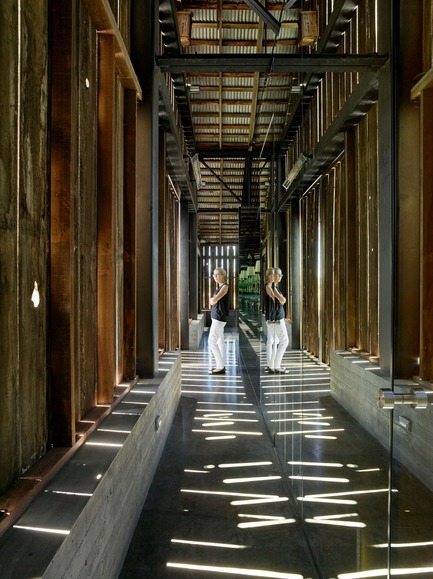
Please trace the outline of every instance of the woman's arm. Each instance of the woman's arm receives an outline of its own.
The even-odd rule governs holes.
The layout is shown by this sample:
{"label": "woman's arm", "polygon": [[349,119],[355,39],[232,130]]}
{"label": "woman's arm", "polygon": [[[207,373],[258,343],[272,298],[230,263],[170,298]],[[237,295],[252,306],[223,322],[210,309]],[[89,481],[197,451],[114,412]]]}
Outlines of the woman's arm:
{"label": "woman's arm", "polygon": [[286,303],[286,298],[285,298],[277,287],[275,287],[274,290],[274,294],[277,300],[283,305]]}
{"label": "woman's arm", "polygon": [[219,290],[217,295],[210,298],[210,303],[211,305],[215,305],[224,295],[226,295],[229,289],[228,285],[226,284],[224,284]]}
{"label": "woman's arm", "polygon": [[270,284],[266,284],[265,287],[266,292],[269,296],[270,298],[274,300],[276,296],[275,295],[273,290]]}

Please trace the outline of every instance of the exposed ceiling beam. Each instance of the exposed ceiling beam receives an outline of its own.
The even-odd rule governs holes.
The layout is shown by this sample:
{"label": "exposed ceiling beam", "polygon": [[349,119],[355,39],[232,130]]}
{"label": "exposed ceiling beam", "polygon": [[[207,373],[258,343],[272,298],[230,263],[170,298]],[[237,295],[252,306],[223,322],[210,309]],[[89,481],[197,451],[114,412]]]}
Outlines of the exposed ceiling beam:
{"label": "exposed ceiling beam", "polygon": [[267,26],[274,32],[277,37],[279,33],[281,25],[270,13],[258,0],[244,0],[246,4],[252,8],[252,9]]}
{"label": "exposed ceiling beam", "polygon": [[318,73],[331,72],[351,72],[376,71],[386,63],[388,56],[361,54],[354,55],[348,54],[316,54],[306,55],[278,54],[270,55],[264,54],[222,55],[218,54],[194,55],[165,54],[156,56],[156,60],[162,72],[180,73],[193,72],[238,72],[238,73],[279,71],[284,72],[314,72]]}
{"label": "exposed ceiling beam", "polygon": [[242,199],[237,195],[234,192],[220,177],[206,162],[201,159],[200,158],[201,163],[211,172],[226,189],[242,204]]}
{"label": "exposed ceiling beam", "polygon": [[230,147],[232,148],[226,147],[224,149],[212,148],[207,147],[200,150],[199,151],[200,162],[201,160],[203,163],[203,159],[217,159],[221,158],[234,159],[240,159],[243,164],[245,157],[250,156],[254,158],[261,158],[265,160],[271,155],[271,151],[266,150],[262,153],[262,157],[260,157],[260,152],[258,149],[250,151],[245,147],[240,148]]}

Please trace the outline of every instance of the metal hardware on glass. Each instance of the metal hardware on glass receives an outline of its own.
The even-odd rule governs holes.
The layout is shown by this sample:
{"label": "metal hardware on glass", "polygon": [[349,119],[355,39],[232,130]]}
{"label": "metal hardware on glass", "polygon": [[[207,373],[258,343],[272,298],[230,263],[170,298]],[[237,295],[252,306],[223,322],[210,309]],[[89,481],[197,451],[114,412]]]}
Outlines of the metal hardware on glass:
{"label": "metal hardware on glass", "polygon": [[378,407],[384,409],[394,409],[396,405],[409,405],[417,409],[427,408],[429,404],[433,404],[433,391],[428,391],[421,388],[413,388],[407,393],[396,393],[390,389],[385,388],[377,390],[376,399]]}

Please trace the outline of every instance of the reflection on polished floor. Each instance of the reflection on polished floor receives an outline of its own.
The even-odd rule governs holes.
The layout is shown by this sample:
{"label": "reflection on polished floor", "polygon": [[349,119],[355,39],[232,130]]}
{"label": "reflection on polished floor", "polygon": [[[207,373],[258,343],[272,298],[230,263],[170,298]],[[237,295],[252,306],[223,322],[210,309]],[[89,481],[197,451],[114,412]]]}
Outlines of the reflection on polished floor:
{"label": "reflection on polished floor", "polygon": [[202,351],[182,353],[183,383],[181,404],[124,564],[120,579],[180,577],[190,578],[246,576],[250,577],[348,579],[395,576],[412,577],[433,577],[433,501],[430,493],[403,469],[394,465],[391,496],[389,490],[389,454],[334,401],[330,393],[329,370],[300,351],[287,351],[283,364],[290,369],[290,375],[275,377],[259,372],[260,340],[253,318],[242,317],[237,330],[227,331],[227,370],[224,376],[208,376],[211,361],[206,342]]}

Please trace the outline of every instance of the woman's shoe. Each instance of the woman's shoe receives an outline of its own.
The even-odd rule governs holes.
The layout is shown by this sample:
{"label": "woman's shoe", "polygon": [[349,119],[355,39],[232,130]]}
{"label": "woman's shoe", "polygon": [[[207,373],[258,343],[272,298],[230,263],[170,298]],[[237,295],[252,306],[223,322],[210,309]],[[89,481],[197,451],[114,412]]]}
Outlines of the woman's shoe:
{"label": "woman's shoe", "polygon": [[269,373],[271,374],[275,373],[275,370],[268,367],[265,367],[265,373]]}
{"label": "woman's shoe", "polygon": [[211,368],[213,369],[209,370],[209,374],[213,375],[216,374],[224,374],[225,372],[225,368],[219,369],[215,368]]}
{"label": "woman's shoe", "polygon": [[275,369],[274,372],[276,374],[288,374],[289,372],[289,370],[285,368],[278,368],[280,369]]}

